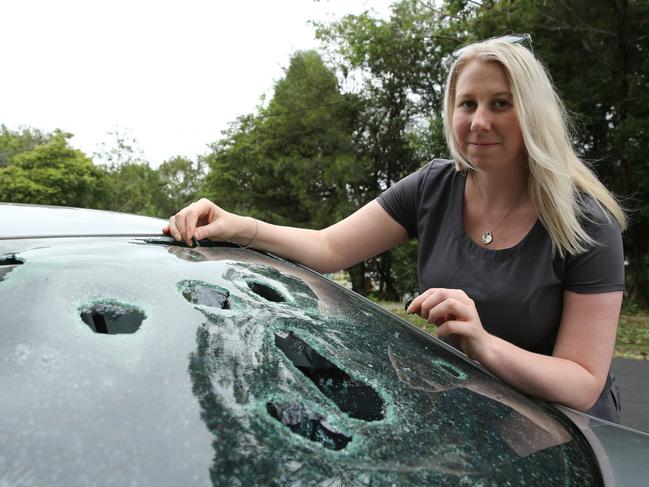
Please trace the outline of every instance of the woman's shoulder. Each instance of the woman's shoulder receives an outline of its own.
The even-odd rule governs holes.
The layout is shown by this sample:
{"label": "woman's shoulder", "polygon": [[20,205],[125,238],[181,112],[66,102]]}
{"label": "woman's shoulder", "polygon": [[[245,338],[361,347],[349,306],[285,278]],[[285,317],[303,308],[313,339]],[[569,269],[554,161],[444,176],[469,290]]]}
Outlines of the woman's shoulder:
{"label": "woman's shoulder", "polygon": [[578,201],[581,215],[581,223],[587,231],[597,228],[604,227],[610,227],[619,232],[621,232],[616,219],[606,207],[593,196],[580,193]]}
{"label": "woman's shoulder", "polygon": [[453,173],[457,172],[457,166],[455,161],[449,159],[439,158],[434,158],[421,168],[430,171],[440,173]]}
{"label": "woman's shoulder", "polygon": [[624,290],[624,253],[621,230],[616,220],[606,207],[595,198],[589,195],[580,195],[579,202],[581,209],[581,223],[591,242],[586,243],[586,251],[576,254],[570,254],[565,257],[565,267],[564,289],[579,293],[598,293]]}
{"label": "woman's shoulder", "polygon": [[461,173],[457,169],[456,163],[452,160],[440,158],[434,158],[418,170],[421,182],[425,184],[431,181],[438,182],[445,179],[451,180]]}

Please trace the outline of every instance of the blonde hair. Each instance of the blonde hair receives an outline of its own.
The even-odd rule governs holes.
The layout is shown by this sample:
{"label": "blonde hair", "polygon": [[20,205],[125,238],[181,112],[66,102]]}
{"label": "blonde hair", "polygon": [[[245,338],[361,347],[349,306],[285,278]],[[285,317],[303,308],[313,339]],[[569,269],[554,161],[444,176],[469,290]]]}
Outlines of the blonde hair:
{"label": "blonde hair", "polygon": [[595,243],[585,230],[581,222],[586,217],[584,196],[591,196],[597,205],[605,207],[614,217],[622,231],[626,226],[626,216],[614,197],[576,154],[571,142],[566,110],[554,87],[544,66],[527,48],[502,38],[494,38],[465,47],[451,66],[446,85],[444,101],[444,131],[451,155],[456,162],[456,169],[466,171],[476,170],[475,166],[463,155],[454,136],[451,122],[455,106],[455,94],[457,81],[464,67],[473,60],[498,63],[503,69],[508,79],[526,150],[529,169],[528,192],[542,223],[547,230],[553,243],[553,250],[563,257],[567,254],[579,254]]}

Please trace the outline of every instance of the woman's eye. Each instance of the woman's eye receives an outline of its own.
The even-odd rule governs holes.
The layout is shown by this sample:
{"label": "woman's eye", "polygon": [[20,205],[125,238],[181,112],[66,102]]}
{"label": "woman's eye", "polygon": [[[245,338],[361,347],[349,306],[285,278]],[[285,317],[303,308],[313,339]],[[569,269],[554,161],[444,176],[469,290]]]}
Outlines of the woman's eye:
{"label": "woman's eye", "polygon": [[494,100],[494,107],[498,109],[505,109],[511,106],[510,102],[507,100],[504,99]]}
{"label": "woman's eye", "polygon": [[469,100],[465,100],[460,103],[460,107],[464,108],[465,109],[470,109],[468,110],[474,109],[476,105],[474,101]]}

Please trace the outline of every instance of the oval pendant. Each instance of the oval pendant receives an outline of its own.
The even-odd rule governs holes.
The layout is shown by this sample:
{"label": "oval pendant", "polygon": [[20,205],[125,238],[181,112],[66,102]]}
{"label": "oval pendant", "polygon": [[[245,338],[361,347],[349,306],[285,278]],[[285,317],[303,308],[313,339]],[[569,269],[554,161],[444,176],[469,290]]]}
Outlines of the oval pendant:
{"label": "oval pendant", "polygon": [[481,239],[483,243],[483,244],[488,245],[493,242],[493,237],[492,232],[486,232],[481,235]]}

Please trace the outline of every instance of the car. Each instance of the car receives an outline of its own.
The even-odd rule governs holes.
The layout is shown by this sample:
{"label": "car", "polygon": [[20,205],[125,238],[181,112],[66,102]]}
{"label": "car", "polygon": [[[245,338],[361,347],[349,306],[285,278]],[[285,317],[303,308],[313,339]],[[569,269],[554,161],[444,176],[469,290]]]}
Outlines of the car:
{"label": "car", "polygon": [[469,485],[492,486],[517,485],[643,485],[649,477],[649,435],[525,396],[494,377],[457,350],[327,278],[294,262],[226,242],[202,241],[191,247],[160,234],[165,220],[94,210],[0,203],[0,485],[120,486],[259,485]]}

